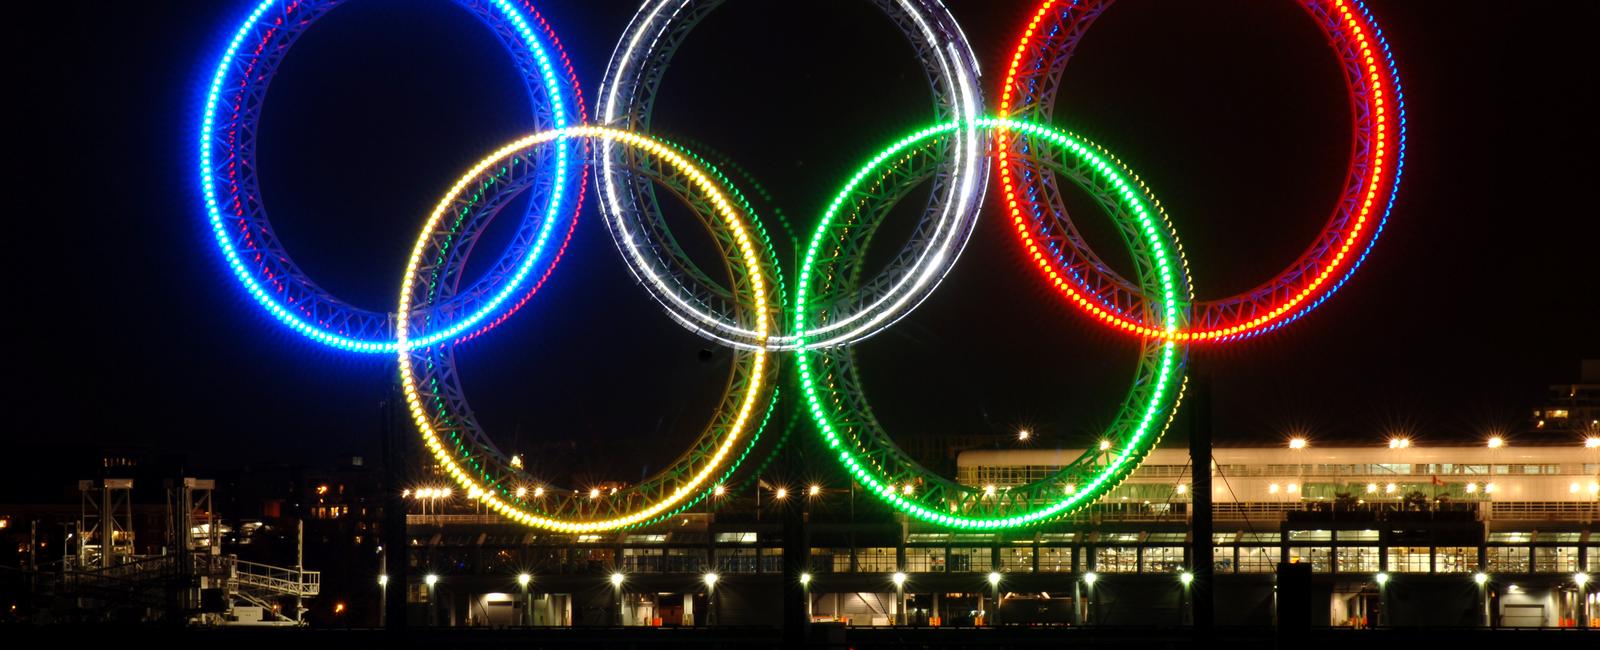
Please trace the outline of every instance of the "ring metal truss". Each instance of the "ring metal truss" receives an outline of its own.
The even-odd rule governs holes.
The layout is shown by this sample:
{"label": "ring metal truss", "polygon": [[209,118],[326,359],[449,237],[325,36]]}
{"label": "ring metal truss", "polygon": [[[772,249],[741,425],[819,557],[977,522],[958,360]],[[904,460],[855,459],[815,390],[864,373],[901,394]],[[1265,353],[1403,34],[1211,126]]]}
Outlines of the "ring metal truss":
{"label": "ring metal truss", "polygon": [[[1047,479],[1003,490],[962,485],[924,469],[896,446],[867,403],[851,348],[816,348],[806,345],[808,333],[832,319],[841,300],[858,290],[866,246],[896,201],[934,174],[940,160],[939,141],[961,130],[961,124],[946,123],[918,131],[879,153],[851,178],[823,216],[808,245],[799,276],[794,329],[802,346],[797,355],[800,384],[810,413],[828,447],[857,482],[895,508],[915,518],[949,528],[1000,529],[1024,526],[1067,514],[1093,502],[1123,480],[1157,442],[1171,420],[1182,394],[1185,346],[1171,337],[1145,337],[1133,383],[1100,448],[1089,451]],[[1007,119],[984,118],[974,126],[1005,136],[1013,157],[1027,157],[1090,193],[1115,221],[1134,258],[1141,289],[1160,300],[1143,304],[1145,322],[1158,323],[1165,333],[1181,330],[1188,318],[1188,278],[1174,233],[1144,186],[1101,148],[1072,134],[1049,127]],[[1006,199],[1014,220],[1023,219],[1013,196]],[[1044,149],[1056,155],[1034,157]]]}
{"label": "ring metal truss", "polygon": [[[1376,242],[1394,202],[1404,158],[1405,112],[1397,70],[1382,33],[1366,9],[1356,0],[1297,0],[1319,27],[1338,58],[1346,80],[1354,126],[1349,169],[1331,219],[1311,246],[1290,267],[1257,287],[1234,296],[1196,303],[1191,327],[1169,334],[1143,317],[1149,294],[1111,269],[1091,250],[1070,219],[1055,179],[1027,156],[1008,156],[1009,147],[996,147],[1003,190],[1024,206],[1027,219],[1015,223],[1018,239],[1026,249],[1050,252],[1036,258],[1038,270],[1051,278],[1066,278],[1066,282],[1051,282],[1075,305],[1107,324],[1144,336],[1169,336],[1192,342],[1235,340],[1268,332],[1296,320],[1328,298],[1351,277]],[[1113,0],[1044,0],[1022,35],[1003,86],[1000,115],[1039,123],[1050,123],[1065,67],[1084,33]]]}
{"label": "ring metal truss", "polygon": [[[935,175],[933,196],[912,239],[879,277],[865,284],[850,306],[808,337],[812,346],[835,346],[861,340],[884,329],[916,307],[934,290],[966,245],[976,221],[989,170],[983,140],[973,126],[983,107],[976,59],[958,24],[939,0],[874,0],[907,36],[934,89],[937,119],[965,124],[946,144],[945,162]],[[731,316],[737,305],[729,288],[721,287],[687,257],[666,227],[651,185],[625,172],[637,152],[607,144],[594,149],[600,198],[606,224],[631,271],[674,319],[700,335],[738,348],[795,349],[799,340],[791,335],[761,336]],[[599,123],[636,132],[649,129],[653,105],[663,75],[677,48],[700,20],[721,4],[721,0],[647,0],[632,20],[611,59],[598,102]]]}
{"label": "ring metal truss", "polygon": [[[395,315],[356,307],[322,289],[296,265],[272,229],[260,192],[256,160],[258,125],[270,82],[296,39],[343,0],[262,0],[234,33],[215,70],[206,97],[200,131],[199,170],[204,204],[213,235],[235,277],[261,306],[290,328],[318,342],[346,350],[371,353],[395,351]],[[543,149],[541,167],[548,177],[534,188],[534,199],[502,257],[468,289],[457,293],[446,311],[460,315],[458,320],[436,322],[437,331],[414,333],[413,344],[428,344],[467,335],[507,307],[515,309],[529,277],[539,265],[550,266],[559,255],[548,254],[548,241],[570,228],[581,199],[583,152],[572,145]],[[511,55],[527,89],[536,129],[554,129],[582,121],[584,112],[577,81],[556,38],[540,15],[524,0],[454,0],[488,26]]]}
{"label": "ring metal truss", "polygon": [[452,322],[458,317],[449,311],[466,259],[453,251],[467,234],[458,228],[484,227],[490,220],[473,214],[502,208],[510,198],[542,181],[540,147],[566,147],[571,140],[618,144],[644,152],[635,170],[688,204],[717,242],[731,278],[736,317],[755,333],[772,332],[777,271],[753,224],[755,220],[743,199],[725,180],[676,147],[651,137],[598,126],[579,126],[541,132],[514,142],[475,165],[438,204],[418,239],[408,263],[398,309],[399,365],[403,392],[425,444],[437,462],[473,498],[506,517],[526,525],[570,533],[601,531],[649,524],[689,507],[730,474],[750,451],[769,414],[775,395],[776,357],[761,347],[736,351],[723,398],[712,419],[688,451],[657,474],[635,485],[611,491],[575,491],[550,487],[516,467],[482,430],[462,392],[451,344],[411,345],[412,332],[435,332],[433,321]]}

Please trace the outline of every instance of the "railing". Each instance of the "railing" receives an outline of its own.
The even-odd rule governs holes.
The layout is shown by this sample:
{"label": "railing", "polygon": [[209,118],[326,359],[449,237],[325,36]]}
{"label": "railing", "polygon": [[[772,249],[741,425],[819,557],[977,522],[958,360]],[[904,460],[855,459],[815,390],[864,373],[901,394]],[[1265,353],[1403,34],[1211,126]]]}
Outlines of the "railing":
{"label": "railing", "polygon": [[406,514],[406,522],[408,526],[429,525],[479,525],[509,523],[511,521],[497,514],[442,514],[436,515]]}
{"label": "railing", "polygon": [[237,586],[248,587],[265,590],[275,594],[294,595],[305,597],[317,596],[320,592],[320,571],[305,571],[239,560],[231,559],[232,569],[229,574]]}

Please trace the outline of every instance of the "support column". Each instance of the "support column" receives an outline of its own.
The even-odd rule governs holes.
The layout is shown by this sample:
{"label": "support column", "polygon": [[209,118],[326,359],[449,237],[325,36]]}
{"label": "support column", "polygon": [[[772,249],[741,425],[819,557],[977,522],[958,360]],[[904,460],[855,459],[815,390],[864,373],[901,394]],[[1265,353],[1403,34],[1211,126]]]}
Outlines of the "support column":
{"label": "support column", "polygon": [[1209,637],[1214,623],[1214,547],[1213,493],[1211,468],[1212,452],[1211,386],[1209,374],[1196,363],[1191,363],[1192,375],[1189,400],[1190,416],[1190,453],[1192,481],[1190,569],[1195,577],[1191,586],[1191,618],[1196,639],[1202,641]]}

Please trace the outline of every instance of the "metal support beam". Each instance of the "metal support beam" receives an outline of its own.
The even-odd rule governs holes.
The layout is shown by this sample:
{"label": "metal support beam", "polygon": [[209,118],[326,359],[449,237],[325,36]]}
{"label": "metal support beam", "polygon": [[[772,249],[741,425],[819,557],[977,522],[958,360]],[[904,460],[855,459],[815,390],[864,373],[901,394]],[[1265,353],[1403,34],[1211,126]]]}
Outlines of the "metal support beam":
{"label": "metal support beam", "polygon": [[1190,425],[1189,429],[1191,470],[1192,477],[1190,569],[1194,577],[1191,587],[1191,617],[1196,640],[1202,642],[1209,638],[1214,624],[1214,547],[1213,492],[1211,466],[1212,454],[1211,383],[1209,374],[1197,364],[1192,363],[1191,395],[1189,399]]}

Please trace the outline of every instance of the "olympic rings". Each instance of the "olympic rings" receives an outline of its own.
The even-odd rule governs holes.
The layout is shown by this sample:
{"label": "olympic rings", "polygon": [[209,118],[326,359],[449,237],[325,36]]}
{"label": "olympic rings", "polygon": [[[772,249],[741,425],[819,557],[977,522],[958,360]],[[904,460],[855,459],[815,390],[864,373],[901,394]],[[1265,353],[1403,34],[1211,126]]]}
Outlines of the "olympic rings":
{"label": "olympic rings", "polygon": [[[1161,438],[1182,398],[1188,344],[1250,337],[1281,327],[1313,309],[1346,282],[1373,246],[1393,206],[1405,153],[1403,93],[1381,32],[1358,0],[1300,0],[1341,56],[1356,118],[1354,153],[1343,197],[1323,234],[1291,268],[1247,294],[1195,304],[1178,237],[1149,189],[1106,149],[1047,124],[1062,70],[1083,32],[1112,0],[1045,0],[1022,37],[1007,74],[998,118],[982,114],[976,59],[959,27],[939,0],[875,0],[912,41],[934,87],[939,122],[892,143],[851,176],[828,206],[799,259],[794,312],[785,312],[784,274],[753,208],[716,167],[678,146],[645,133],[662,71],[687,33],[722,0],[646,0],[614,52],[601,90],[600,125],[572,124],[584,114],[575,78],[556,44],[566,85],[545,45],[557,39],[527,3],[533,22],[509,0],[459,0],[503,39],[523,73],[540,130],[501,148],[472,167],[436,205],[412,248],[394,315],[358,309],[322,291],[292,263],[268,224],[255,179],[255,131],[267,85],[294,39],[341,0],[262,0],[234,34],[210,84],[201,127],[201,185],[210,228],[233,273],[257,302],[295,331],[324,344],[353,351],[395,353],[407,406],[432,457],[474,499],[519,524],[574,534],[654,524],[694,504],[728,479],[753,448],[776,404],[777,351],[793,350],[807,412],[848,473],[878,498],[918,520],[952,528],[994,530],[1029,525],[1071,513],[1103,497],[1130,473]],[[928,472],[899,449],[877,421],[862,389],[851,345],[884,330],[924,301],[954,265],[974,228],[992,155],[1000,165],[1005,209],[1027,254],[1052,286],[1096,318],[1141,337],[1141,358],[1130,390],[1101,444],[1043,480],[1000,490],[961,484]],[[544,285],[566,245],[549,254],[550,239],[575,227],[588,161],[598,165],[604,223],[630,271],[675,322],[736,350],[726,392],[711,421],[683,457],[637,485],[583,493],[550,488],[533,480],[485,434],[464,398],[454,360],[454,346],[504,321]],[[1119,277],[1098,260],[1067,218],[1055,180],[1059,175],[1088,193],[1108,212],[1132,252],[1136,282]],[[891,207],[930,178],[935,190],[912,239],[882,273],[863,282],[865,251]],[[730,280],[724,288],[688,259],[663,221],[657,187],[686,202],[716,243]],[[505,207],[524,192],[534,195],[510,245],[482,279],[460,286],[478,236]],[[576,177],[578,192],[569,218],[566,198]]]}
{"label": "olympic rings", "polygon": [[[654,138],[600,126],[580,126],[541,132],[514,142],[475,165],[438,204],[420,234],[407,265],[398,308],[397,337],[401,383],[410,412],[436,462],[473,496],[500,514],[527,525],[574,534],[649,524],[693,503],[717,481],[725,479],[749,451],[771,408],[776,365],[771,353],[758,347],[737,352],[728,390],[716,415],[688,453],[655,476],[625,489],[586,495],[565,490],[547,491],[502,454],[478,426],[461,392],[450,345],[419,345],[410,340],[412,330],[436,331],[426,320],[439,313],[431,303],[449,299],[464,260],[449,263],[458,224],[486,222],[467,217],[481,205],[505,205],[501,194],[516,194],[540,175],[538,148],[577,138],[615,143],[639,150],[658,165],[643,166],[662,184],[695,207],[716,240],[732,242],[729,270],[741,275],[736,298],[747,327],[760,335],[773,331],[771,279],[777,272],[761,247],[742,198],[721,179],[670,145]],[[531,499],[525,490],[535,484]]]}
{"label": "olympic rings", "polygon": [[[808,245],[798,283],[795,330],[802,346],[797,356],[799,378],[808,409],[823,439],[855,481],[898,510],[920,520],[948,527],[975,529],[1011,528],[1061,516],[1094,502],[1121,481],[1156,444],[1172,418],[1183,391],[1183,344],[1169,338],[1147,337],[1133,387],[1104,439],[1109,445],[1090,451],[1047,478],[1001,492],[960,484],[933,474],[905,455],[882,430],[860,390],[851,348],[816,349],[805,345],[807,332],[830,316],[831,293],[851,292],[860,275],[861,250],[893,203],[909,190],[910,180],[926,179],[926,172],[896,172],[896,166],[918,164],[919,151],[961,127],[948,122],[913,133],[873,157],[850,181],[824,214]],[[984,118],[975,126],[1024,138],[1074,161],[1058,170],[1106,204],[1125,231],[1145,289],[1162,297],[1151,316],[1167,333],[1180,330],[1187,317],[1188,278],[1169,225],[1143,187],[1128,176],[1102,149],[1072,134],[1043,126],[1006,119]],[[860,191],[863,196],[887,196],[883,206],[864,206],[862,200],[846,201],[861,188],[886,181],[894,181],[898,187]]]}
{"label": "olympic rings", "polygon": [[[940,0],[874,0],[912,41],[934,87],[938,118],[968,124],[957,134],[947,163],[916,235],[880,278],[868,284],[871,294],[853,297],[845,313],[811,334],[812,346],[843,345],[869,337],[903,317],[929,296],[958,258],[975,226],[989,168],[973,124],[982,113],[977,60],[959,26]],[[620,167],[624,160],[614,148],[600,147],[595,150],[603,213],[608,227],[631,272],[674,318],[701,336],[741,349],[759,345],[771,350],[795,349],[797,337],[778,334],[762,337],[728,318],[727,291],[702,274],[673,243],[649,186],[630,183]],[[722,0],[646,0],[618,43],[601,88],[597,119],[601,124],[629,130],[648,129],[661,72],[689,31]]]}
{"label": "olympic rings", "polygon": [[[1063,201],[1050,176],[1030,166],[1028,158],[1010,155],[1005,145],[995,149],[1004,193],[1017,201],[1009,206],[1018,239],[1026,250],[1047,250],[1054,254],[1035,258],[1038,267],[1071,303],[1109,325],[1143,336],[1169,336],[1195,343],[1225,341],[1262,334],[1294,321],[1323,302],[1350,278],[1378,239],[1395,199],[1404,158],[1405,112],[1398,74],[1381,30],[1358,0],[1297,0],[1325,34],[1345,72],[1354,120],[1352,157],[1346,183],[1329,223],[1311,247],[1289,268],[1254,289],[1235,296],[1197,303],[1193,328],[1169,334],[1142,321],[1144,294],[1098,259],[1068,219]],[[1113,0],[1044,0],[1020,39],[1004,83],[999,107],[1000,115],[1048,123],[1060,85],[1061,74],[1082,35]],[[1386,189],[1388,198],[1380,213],[1375,211]]]}
{"label": "olympic rings", "polygon": [[[327,293],[298,268],[273,232],[258,186],[255,161],[256,131],[268,86],[282,60],[299,35],[343,0],[262,0],[237,29],[216,68],[207,93],[200,130],[200,184],[211,231],[235,277],[261,306],[291,329],[319,343],[356,352],[375,353],[395,351],[393,315],[359,308]],[[549,151],[551,180],[539,191],[506,251],[471,291],[458,293],[461,304],[449,306],[459,317],[434,332],[413,336],[413,344],[427,344],[456,337],[498,312],[516,295],[542,259],[551,265],[558,256],[546,256],[546,243],[560,232],[564,221],[555,217],[570,210],[574,220],[581,200],[582,175],[572,168],[579,152],[562,147]],[[537,12],[523,0],[521,6],[511,0],[455,0],[486,24],[504,43],[525,79],[537,128],[560,128],[582,119],[583,110],[576,78],[557,43],[553,57],[547,44],[559,42]],[[581,192],[575,200],[565,198],[573,185]]]}

